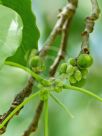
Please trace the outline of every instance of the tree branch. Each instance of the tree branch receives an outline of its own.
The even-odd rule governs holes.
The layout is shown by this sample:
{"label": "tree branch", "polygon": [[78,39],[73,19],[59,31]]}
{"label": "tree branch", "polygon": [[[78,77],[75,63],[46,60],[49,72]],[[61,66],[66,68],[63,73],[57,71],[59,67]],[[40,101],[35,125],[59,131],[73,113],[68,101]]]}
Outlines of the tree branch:
{"label": "tree branch", "polygon": [[41,101],[40,102],[38,105],[35,116],[32,121],[32,122],[27,130],[26,130],[22,136],[28,136],[32,133],[30,132],[35,132],[38,126],[38,122],[40,118],[43,108],[44,103],[45,102]]}
{"label": "tree branch", "polygon": [[52,31],[44,45],[45,46],[41,49],[40,54],[41,57],[46,55],[46,54],[50,48],[51,45],[52,47],[52,45],[55,40],[57,35],[63,31],[63,26],[66,21],[67,18],[68,20],[72,17],[73,13],[73,11],[74,13],[77,6],[77,1],[79,0],[74,0],[75,2],[73,5],[73,0],[70,0],[70,1],[61,11],[58,15],[58,19]]}
{"label": "tree branch", "polygon": [[[29,81],[28,79],[28,84],[27,85],[20,93],[16,95],[15,99],[13,101],[11,106],[7,112],[0,116],[0,124],[4,121],[9,114],[20,104],[24,101],[25,98],[29,96],[32,92],[33,82],[34,81],[32,77],[30,77]],[[8,121],[2,129],[0,129],[0,134],[3,134],[6,130],[7,126],[9,122]],[[18,115],[20,111],[15,114]],[[9,120],[10,121],[12,118]]]}
{"label": "tree branch", "polygon": [[[67,39],[68,35],[69,27],[71,20],[70,18],[70,20],[66,20],[63,30],[62,35],[61,43],[60,48],[58,54],[50,68],[50,72],[49,70],[50,76],[51,76],[55,75],[56,70],[61,60],[64,59],[67,45]],[[70,22],[69,23],[69,21],[70,21]],[[68,28],[68,29],[67,30],[67,28]]]}
{"label": "tree branch", "polygon": [[99,17],[100,10],[98,5],[97,0],[91,0],[92,6],[92,12],[91,16],[87,17],[86,20],[86,25],[84,31],[83,33],[82,31],[82,39],[81,52],[85,53],[89,53],[89,34],[92,33],[94,28],[95,22]]}

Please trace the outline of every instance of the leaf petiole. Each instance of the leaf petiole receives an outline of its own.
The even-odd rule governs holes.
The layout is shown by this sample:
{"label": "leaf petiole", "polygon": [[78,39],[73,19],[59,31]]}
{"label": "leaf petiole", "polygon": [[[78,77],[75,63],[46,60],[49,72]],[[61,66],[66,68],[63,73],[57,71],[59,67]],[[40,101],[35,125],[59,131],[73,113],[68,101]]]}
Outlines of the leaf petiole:
{"label": "leaf petiole", "polygon": [[0,129],[4,127],[3,126],[12,118],[12,116],[16,114],[16,112],[17,112],[26,104],[31,100],[33,99],[41,93],[39,92],[37,92],[33,94],[29,97],[25,99],[27,100],[24,101],[13,110],[7,117],[0,125]]}
{"label": "leaf petiole", "polygon": [[39,75],[34,72],[28,68],[24,66],[17,63],[16,63],[9,61],[5,61],[5,64],[8,65],[14,66],[22,69],[28,73],[39,82],[45,85],[50,85],[50,82],[44,79]]}
{"label": "leaf petiole", "polygon": [[101,102],[102,102],[102,98],[97,95],[94,93],[86,89],[77,87],[75,86],[67,85],[62,86],[64,87],[62,88],[66,89],[70,90],[68,89],[75,91],[83,93],[95,98],[96,99]]}
{"label": "leaf petiole", "polygon": [[58,98],[54,96],[54,95],[50,93],[51,98],[64,110],[67,114],[69,116],[72,118],[74,118],[74,116],[66,106],[59,100],[58,99]]}

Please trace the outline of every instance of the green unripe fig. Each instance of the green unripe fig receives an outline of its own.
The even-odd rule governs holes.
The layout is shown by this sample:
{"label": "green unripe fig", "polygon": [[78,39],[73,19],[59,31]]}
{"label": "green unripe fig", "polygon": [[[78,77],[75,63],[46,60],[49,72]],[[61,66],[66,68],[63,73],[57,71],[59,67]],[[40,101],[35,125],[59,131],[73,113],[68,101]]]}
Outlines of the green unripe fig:
{"label": "green unripe fig", "polygon": [[29,63],[30,67],[38,67],[39,66],[41,61],[39,56],[35,56],[31,58]]}
{"label": "green unripe fig", "polygon": [[75,66],[76,64],[76,62],[75,58],[71,58],[70,57],[69,62],[72,66]]}
{"label": "green unripe fig", "polygon": [[62,91],[63,89],[63,83],[59,80],[55,80],[54,85],[54,91],[58,93]]}
{"label": "green unripe fig", "polygon": [[77,83],[72,83],[70,84],[77,87],[81,87],[84,86],[86,80],[82,78],[81,80],[76,82]]}
{"label": "green unripe fig", "polygon": [[77,62],[77,66],[78,64],[79,68],[86,68],[92,65],[93,61],[93,57],[92,59],[91,55],[87,54],[82,54],[78,57]]}
{"label": "green unripe fig", "polygon": [[67,74],[72,75],[73,75],[76,69],[77,68],[71,65],[68,65],[66,72]]}
{"label": "green unripe fig", "polygon": [[67,65],[67,63],[62,63],[60,67],[59,73],[61,74],[66,73]]}
{"label": "green unripe fig", "polygon": [[41,72],[45,70],[46,68],[46,67],[42,59],[41,57],[40,59],[40,57],[36,55],[37,56],[35,56],[31,58],[30,57],[29,66],[34,72]]}
{"label": "green unripe fig", "polygon": [[54,91],[58,93],[62,91],[62,88],[58,87],[56,87],[55,86]]}
{"label": "green unripe fig", "polygon": [[37,55],[38,51],[37,49],[32,49],[31,54],[32,56]]}
{"label": "green unripe fig", "polygon": [[72,84],[76,83],[77,81],[74,76],[70,76],[69,78],[69,82]]}
{"label": "green unripe fig", "polygon": [[38,51],[36,50],[38,49],[31,49],[33,50],[28,50],[25,55],[24,57],[27,62],[30,58],[31,58],[35,57]]}
{"label": "green unripe fig", "polygon": [[74,76],[77,81],[80,81],[82,79],[82,75],[80,71],[78,70],[76,70]]}
{"label": "green unripe fig", "polygon": [[48,99],[49,95],[49,90],[45,88],[41,90],[40,93],[40,98],[42,101],[46,101]]}
{"label": "green unripe fig", "polygon": [[86,78],[88,73],[88,69],[81,69],[81,73],[83,78]]}

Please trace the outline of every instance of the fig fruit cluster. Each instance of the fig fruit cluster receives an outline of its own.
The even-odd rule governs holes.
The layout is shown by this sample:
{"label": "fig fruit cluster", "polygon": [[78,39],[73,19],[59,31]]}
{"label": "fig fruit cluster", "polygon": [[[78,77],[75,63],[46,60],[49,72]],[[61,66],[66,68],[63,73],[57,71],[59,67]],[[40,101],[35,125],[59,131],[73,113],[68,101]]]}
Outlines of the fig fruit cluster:
{"label": "fig fruit cluster", "polygon": [[80,87],[84,85],[88,72],[88,68],[93,64],[93,59],[91,55],[87,54],[81,54],[76,58],[70,58],[68,61],[68,63],[65,63],[61,64],[60,69],[60,74],[66,74],[68,77],[68,79],[71,85],[75,86],[79,86]]}

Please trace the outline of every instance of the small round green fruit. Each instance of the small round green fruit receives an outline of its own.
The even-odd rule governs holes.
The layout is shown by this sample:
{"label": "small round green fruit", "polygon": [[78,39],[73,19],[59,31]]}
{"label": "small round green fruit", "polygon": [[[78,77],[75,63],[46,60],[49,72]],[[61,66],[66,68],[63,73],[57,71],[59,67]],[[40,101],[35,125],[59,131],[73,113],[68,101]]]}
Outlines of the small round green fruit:
{"label": "small round green fruit", "polygon": [[69,62],[72,66],[75,66],[76,64],[76,62],[75,58],[71,58],[70,57]]}
{"label": "small round green fruit", "polygon": [[40,98],[43,102],[44,101],[48,100],[49,94],[49,90],[45,88],[41,90],[40,93]]}
{"label": "small round green fruit", "polygon": [[69,79],[70,84],[75,84],[77,81],[74,76],[70,76]]}
{"label": "small round green fruit", "polygon": [[83,78],[86,78],[88,73],[88,69],[81,69],[81,73]]}
{"label": "small round green fruit", "polygon": [[93,59],[91,55],[87,54],[81,54],[77,59],[77,64],[79,67],[80,68],[87,68],[93,64]]}
{"label": "small round green fruit", "polygon": [[62,63],[60,67],[59,73],[62,74],[66,73],[67,65],[67,63]]}
{"label": "small round green fruit", "polygon": [[77,68],[71,65],[68,65],[66,72],[68,75],[73,75],[76,69]]}
{"label": "small round green fruit", "polygon": [[58,87],[56,87],[55,86],[54,91],[58,93],[62,91],[62,88]]}
{"label": "small round green fruit", "polygon": [[41,61],[39,56],[35,56],[31,58],[30,62],[29,66],[30,64],[30,67],[35,67],[39,66]]}
{"label": "small round green fruit", "polygon": [[77,81],[80,81],[82,79],[82,75],[80,71],[78,70],[76,70],[74,76]]}
{"label": "small round green fruit", "polygon": [[86,80],[82,78],[81,80],[76,82],[77,83],[71,83],[71,85],[78,87],[83,87],[86,81]]}

